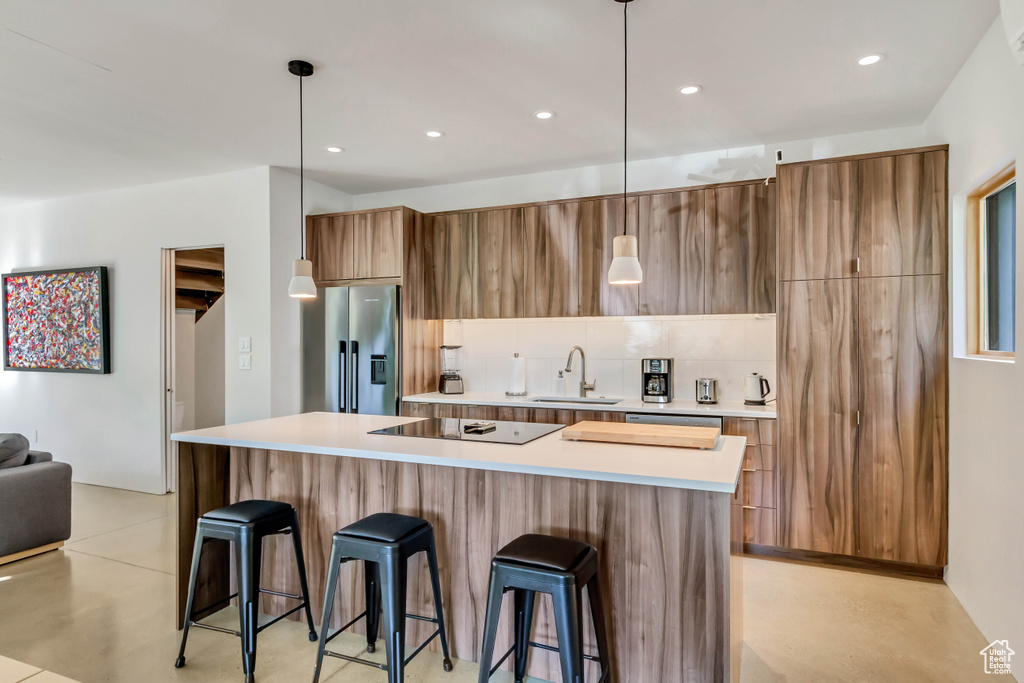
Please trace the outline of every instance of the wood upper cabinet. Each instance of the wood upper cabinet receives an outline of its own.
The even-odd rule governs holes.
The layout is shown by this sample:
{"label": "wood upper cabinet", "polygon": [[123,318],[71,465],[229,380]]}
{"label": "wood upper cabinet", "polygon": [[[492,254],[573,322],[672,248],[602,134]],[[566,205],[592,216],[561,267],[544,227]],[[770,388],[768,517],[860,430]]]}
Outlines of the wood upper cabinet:
{"label": "wood upper cabinet", "polygon": [[640,259],[644,274],[644,281],[640,286],[640,315],[704,314],[705,308],[705,191],[695,190],[641,196],[639,200],[639,231]]}
{"label": "wood upper cabinet", "polygon": [[852,279],[785,282],[780,287],[779,327],[778,449],[776,456],[778,483],[778,541],[781,546],[840,554],[855,554],[857,437],[856,417],[859,369],[856,347],[857,281]]}
{"label": "wood upper cabinet", "polygon": [[454,213],[427,216],[427,231],[432,240],[432,264],[430,271],[431,277],[424,285],[432,289],[431,303],[431,317],[444,319],[477,318],[476,298],[478,258],[477,223],[473,213]]}
{"label": "wood upper cabinet", "polygon": [[307,222],[307,256],[313,263],[313,277],[317,283],[357,279],[397,278],[402,276],[403,231],[403,208],[360,213],[349,213],[311,217]]}
{"label": "wood upper cabinet", "polygon": [[708,189],[704,191],[705,227],[705,299],[704,314],[774,313],[776,309],[776,242],[777,238],[776,219],[777,190],[774,183],[757,183]]}
{"label": "wood upper cabinet", "polygon": [[482,318],[517,318],[527,316],[526,295],[526,230],[524,216],[525,208],[513,208],[477,212],[471,215],[475,221],[478,249],[476,291],[476,316]]}
{"label": "wood upper cabinet", "polygon": [[859,160],[859,256],[861,260],[860,276],[888,276],[945,273],[947,266],[947,151],[935,151]]}
{"label": "wood upper cabinet", "polygon": [[858,338],[861,384],[861,416],[859,462],[859,554],[871,558],[937,566],[946,564],[947,546],[947,369],[947,299],[945,275],[905,277],[860,278]]}
{"label": "wood upper cabinet", "polygon": [[778,167],[779,219],[779,277],[780,281],[825,279],[851,277],[856,274],[856,260],[858,253],[857,220],[858,163],[854,161],[783,165]]}
{"label": "wood upper cabinet", "polygon": [[[580,201],[580,218],[579,241],[580,245],[579,266],[580,316],[633,316],[639,313],[639,285],[609,285],[607,279],[607,273],[613,257],[613,237],[623,234],[623,212],[626,212],[628,234],[637,235],[638,202],[636,197],[629,197],[626,203],[620,197]],[[640,248],[641,254],[645,248],[641,242]]]}
{"label": "wood upper cabinet", "polygon": [[525,317],[568,317],[578,315],[580,303],[578,266],[579,258],[579,236],[580,202],[562,202],[553,204],[526,207],[524,211],[525,241]]}

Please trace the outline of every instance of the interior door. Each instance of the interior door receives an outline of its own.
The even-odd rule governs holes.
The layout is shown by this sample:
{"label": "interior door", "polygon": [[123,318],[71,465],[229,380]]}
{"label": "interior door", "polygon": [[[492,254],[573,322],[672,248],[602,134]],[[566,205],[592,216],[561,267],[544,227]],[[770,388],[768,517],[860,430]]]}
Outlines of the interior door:
{"label": "interior door", "polygon": [[947,436],[947,299],[945,278],[942,274],[904,277],[861,278],[859,282],[859,310],[858,341],[861,364],[861,416],[859,462],[859,555],[872,558],[938,566],[946,564],[947,475],[946,464]]}
{"label": "interior door", "polygon": [[777,455],[779,544],[786,547],[852,555],[855,549],[855,529],[858,378],[859,369],[855,333],[857,281],[852,279],[782,282],[779,322],[779,383],[778,394],[779,450]]}

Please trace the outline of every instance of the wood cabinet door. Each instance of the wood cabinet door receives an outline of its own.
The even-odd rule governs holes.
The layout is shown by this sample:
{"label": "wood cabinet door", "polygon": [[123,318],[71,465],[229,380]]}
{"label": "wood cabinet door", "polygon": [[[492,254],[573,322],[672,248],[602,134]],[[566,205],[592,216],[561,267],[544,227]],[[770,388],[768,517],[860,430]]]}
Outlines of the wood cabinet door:
{"label": "wood cabinet door", "polygon": [[861,160],[859,164],[859,252],[862,276],[890,276],[945,273],[947,260],[947,151],[935,151]]}
{"label": "wood cabinet door", "polygon": [[775,313],[776,307],[776,253],[777,249],[776,208],[777,190],[774,183],[767,185],[758,183],[705,190],[705,314]]}
{"label": "wood cabinet door", "polygon": [[858,337],[861,366],[861,415],[859,461],[859,555],[872,558],[938,566],[946,564],[947,546],[947,298],[945,276],[938,275],[904,277],[862,278],[859,282],[859,314]]}
{"label": "wood cabinet door", "polygon": [[456,213],[428,217],[428,232],[432,238],[432,281],[425,284],[433,289],[432,299],[436,307],[433,315],[437,318],[449,319],[472,318],[477,317],[476,301],[477,243],[476,223],[472,213]]}
{"label": "wood cabinet door", "polygon": [[[639,285],[609,285],[607,279],[608,270],[613,257],[613,237],[623,234],[623,212],[626,212],[628,234],[636,235],[638,203],[635,197],[628,197],[628,204],[621,198],[590,200],[580,202],[580,253],[579,264],[580,316],[626,316],[639,315]],[[640,243],[640,252],[644,251],[644,245]]]}
{"label": "wood cabinet door", "polygon": [[555,204],[526,207],[524,211],[525,239],[525,317],[568,317],[579,315],[579,232],[580,202],[564,202]]}
{"label": "wood cabinet door", "polygon": [[312,263],[314,281],[318,283],[351,278],[354,271],[353,230],[352,216],[347,215],[340,216],[324,216],[311,219],[307,224],[307,257]]}
{"label": "wood cabinet door", "polygon": [[782,283],[779,320],[778,450],[777,455],[779,544],[786,547],[852,555],[855,548],[855,479],[857,438],[858,368],[855,332],[857,280],[848,279],[787,282]]}
{"label": "wood cabinet door", "polygon": [[639,227],[640,259],[645,278],[640,287],[640,315],[704,314],[704,283],[705,239],[704,192],[699,190],[640,196],[639,202]]}
{"label": "wood cabinet door", "polygon": [[855,161],[794,165],[783,165],[778,168],[779,215],[779,277],[780,281],[822,279],[852,277],[856,274],[857,242],[857,184],[858,167]]}
{"label": "wood cabinet door", "polygon": [[513,208],[477,212],[472,215],[476,224],[478,251],[476,294],[478,318],[517,318],[526,316],[525,294],[526,290],[525,270],[526,252],[526,237],[523,208]]}
{"label": "wood cabinet door", "polygon": [[402,232],[403,220],[401,209],[393,211],[382,211],[351,216],[353,223],[351,240],[353,256],[352,278],[375,278],[402,277]]}

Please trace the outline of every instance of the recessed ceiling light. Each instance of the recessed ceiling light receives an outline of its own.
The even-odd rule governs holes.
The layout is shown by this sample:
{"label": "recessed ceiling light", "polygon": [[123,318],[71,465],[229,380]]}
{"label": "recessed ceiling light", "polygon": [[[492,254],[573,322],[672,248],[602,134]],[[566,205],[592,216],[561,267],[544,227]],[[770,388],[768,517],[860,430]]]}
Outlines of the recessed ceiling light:
{"label": "recessed ceiling light", "polygon": [[548,111],[539,111],[534,115],[539,119],[545,120],[553,118],[555,116],[554,112]]}
{"label": "recessed ceiling light", "polygon": [[336,146],[329,146],[325,148],[327,152],[336,153],[340,153],[344,151],[344,149]]}
{"label": "recessed ceiling light", "polygon": [[443,137],[444,133],[440,131],[430,131],[426,132],[427,137],[436,138]]}
{"label": "recessed ceiling light", "polygon": [[863,57],[858,60],[858,64],[864,66],[872,65],[878,63],[883,59],[883,55],[877,54],[873,55],[870,55]]}
{"label": "recessed ceiling light", "polygon": [[689,95],[696,94],[702,91],[702,86],[698,85],[691,85],[680,88],[680,93],[685,95]]}

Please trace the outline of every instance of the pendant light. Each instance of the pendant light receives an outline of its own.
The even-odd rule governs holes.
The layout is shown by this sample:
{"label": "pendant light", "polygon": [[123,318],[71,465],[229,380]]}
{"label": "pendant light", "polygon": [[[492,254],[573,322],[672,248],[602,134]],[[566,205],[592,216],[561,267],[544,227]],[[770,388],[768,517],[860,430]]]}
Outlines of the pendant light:
{"label": "pendant light", "polygon": [[623,149],[623,234],[613,239],[613,258],[608,271],[608,283],[612,285],[629,285],[642,283],[643,273],[638,257],[638,241],[636,235],[627,235],[627,164],[628,132],[628,5],[632,0],[614,0],[624,5],[623,17],[624,21],[624,122]]}
{"label": "pendant light", "polygon": [[300,258],[293,261],[293,274],[289,284],[288,293],[290,297],[304,299],[317,297],[317,289],[312,276],[312,263],[305,258],[305,218],[304,195],[304,161],[303,138],[303,92],[302,87],[303,79],[313,74],[314,68],[310,63],[300,60],[291,60],[288,65],[289,72],[299,77],[300,149],[300,211],[299,215],[300,235]]}

